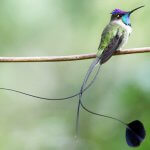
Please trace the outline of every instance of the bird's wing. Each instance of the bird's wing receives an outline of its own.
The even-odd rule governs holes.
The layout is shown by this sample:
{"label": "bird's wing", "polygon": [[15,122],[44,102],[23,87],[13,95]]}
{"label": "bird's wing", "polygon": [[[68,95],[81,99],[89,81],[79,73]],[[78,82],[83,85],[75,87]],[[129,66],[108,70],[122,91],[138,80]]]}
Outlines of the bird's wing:
{"label": "bird's wing", "polygon": [[97,55],[101,58],[101,64],[105,63],[108,59],[109,61],[109,59],[119,47],[122,42],[123,38],[124,38],[124,34],[123,33],[125,32],[120,26],[116,25],[112,26],[108,25],[105,29],[102,34],[102,36]]}

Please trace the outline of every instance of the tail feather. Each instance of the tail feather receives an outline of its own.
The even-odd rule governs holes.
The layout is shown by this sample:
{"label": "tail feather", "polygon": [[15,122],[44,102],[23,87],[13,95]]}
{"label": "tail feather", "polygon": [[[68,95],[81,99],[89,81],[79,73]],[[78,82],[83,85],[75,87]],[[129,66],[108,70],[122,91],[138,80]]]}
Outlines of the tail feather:
{"label": "tail feather", "polygon": [[[65,100],[70,99],[79,95],[81,93],[79,92],[77,93],[67,97],[59,98],[48,98],[35,95],[27,93],[26,93],[22,91],[17,90],[8,88],[0,88],[0,90],[10,91],[13,92],[17,93],[31,97],[38,99],[47,100],[51,100],[49,101],[56,100]],[[82,94],[84,92],[89,88],[91,88],[89,87],[93,84],[96,79],[100,69],[100,67],[99,67],[94,77],[90,83],[83,89]]]}
{"label": "tail feather", "polygon": [[[97,64],[99,63],[100,66],[102,64],[98,62],[102,61],[101,60],[101,58],[100,57],[96,57],[96,58],[92,63],[89,68],[84,79],[80,90],[79,99],[77,111],[76,122],[76,133],[78,136],[79,123],[80,109],[81,104],[82,100],[82,95],[87,82],[92,72],[96,65]],[[98,70],[98,72],[96,75],[96,78],[99,72]]]}

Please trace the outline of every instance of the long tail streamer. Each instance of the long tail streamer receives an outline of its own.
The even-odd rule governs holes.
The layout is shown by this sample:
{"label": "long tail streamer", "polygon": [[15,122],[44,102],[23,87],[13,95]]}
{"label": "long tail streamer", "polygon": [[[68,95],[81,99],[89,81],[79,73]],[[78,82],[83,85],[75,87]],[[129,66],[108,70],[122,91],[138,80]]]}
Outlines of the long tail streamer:
{"label": "long tail streamer", "polygon": [[99,63],[99,68],[101,67],[101,63],[100,65],[99,61],[100,63],[100,59],[98,56],[92,63],[89,68],[87,72],[83,82],[80,90],[79,99],[77,111],[76,122],[76,135],[78,135],[79,123],[80,109],[80,105],[82,104],[80,104],[82,100],[82,95],[84,90],[84,86],[85,87],[89,77],[90,77],[91,74],[97,63],[98,64]]}
{"label": "long tail streamer", "polygon": [[[46,100],[51,100],[49,101],[56,100],[65,100],[70,99],[79,95],[80,93],[80,92],[70,96],[62,98],[49,98],[38,96],[24,92],[21,91],[8,88],[0,88],[0,90],[4,90],[13,92],[28,96],[39,99]],[[94,82],[95,81],[100,70],[100,66],[99,66],[97,71],[94,77],[91,82],[87,85],[85,89],[83,89],[82,93],[86,91],[90,86],[91,88],[91,86]]]}

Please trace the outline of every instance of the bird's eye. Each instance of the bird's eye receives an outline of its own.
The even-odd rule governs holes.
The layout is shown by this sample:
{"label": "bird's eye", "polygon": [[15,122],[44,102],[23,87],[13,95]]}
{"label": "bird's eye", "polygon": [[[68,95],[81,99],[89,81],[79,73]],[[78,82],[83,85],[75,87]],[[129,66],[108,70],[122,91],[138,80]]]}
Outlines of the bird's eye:
{"label": "bird's eye", "polygon": [[117,18],[120,18],[120,15],[117,15]]}

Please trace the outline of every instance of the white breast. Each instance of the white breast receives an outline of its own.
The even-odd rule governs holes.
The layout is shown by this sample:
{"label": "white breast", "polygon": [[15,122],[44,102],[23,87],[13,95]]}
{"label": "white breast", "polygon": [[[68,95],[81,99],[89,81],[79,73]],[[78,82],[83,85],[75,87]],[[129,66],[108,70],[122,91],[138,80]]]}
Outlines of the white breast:
{"label": "white breast", "polygon": [[120,20],[116,20],[111,23],[116,24],[120,26],[125,29],[126,32],[124,33],[124,37],[121,44],[120,45],[118,49],[119,50],[127,43],[128,39],[128,38],[130,35],[132,31],[132,29],[129,25],[125,25],[122,21],[120,18]]}
{"label": "white breast", "polygon": [[130,35],[132,31],[132,30],[131,26],[127,25],[124,24],[121,19],[120,20],[116,20],[111,23],[116,24],[118,24],[119,25],[126,30],[126,32]]}

